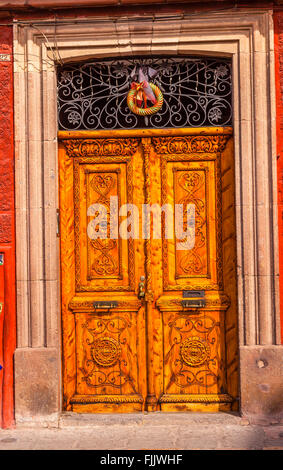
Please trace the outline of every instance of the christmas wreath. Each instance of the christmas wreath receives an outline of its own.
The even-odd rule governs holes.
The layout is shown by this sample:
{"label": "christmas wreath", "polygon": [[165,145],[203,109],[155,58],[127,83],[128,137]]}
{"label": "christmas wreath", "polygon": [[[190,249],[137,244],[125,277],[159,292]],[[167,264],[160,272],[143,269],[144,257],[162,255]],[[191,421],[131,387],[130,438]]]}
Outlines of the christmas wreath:
{"label": "christmas wreath", "polygon": [[[133,81],[131,84],[131,88],[127,96],[127,103],[130,110],[134,113],[141,116],[148,116],[153,114],[157,112],[162,108],[163,102],[163,95],[161,91],[158,86],[151,82],[149,82],[148,77],[153,78],[157,73],[155,70],[149,67],[147,71],[145,68],[139,67],[138,72],[136,72],[136,68],[132,71],[131,77],[133,78],[137,77],[139,81]],[[148,108],[147,103],[148,99],[154,105],[149,107]]]}
{"label": "christmas wreath", "polygon": [[[128,92],[127,99],[127,103],[130,110],[136,114],[142,116],[146,116],[151,115],[157,112],[162,108],[163,102],[163,95],[161,91],[158,86],[152,83],[145,82],[139,83],[133,82],[130,91]],[[147,108],[147,102],[148,98],[153,104],[153,106]],[[151,91],[151,94],[148,93],[148,87]],[[144,107],[142,108],[141,106],[144,101]]]}

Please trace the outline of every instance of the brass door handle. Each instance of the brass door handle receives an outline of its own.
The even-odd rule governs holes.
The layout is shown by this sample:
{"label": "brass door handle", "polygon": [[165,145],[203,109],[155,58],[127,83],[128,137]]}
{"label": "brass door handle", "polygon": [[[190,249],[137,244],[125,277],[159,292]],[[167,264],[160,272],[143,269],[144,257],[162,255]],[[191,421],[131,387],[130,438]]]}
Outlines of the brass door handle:
{"label": "brass door handle", "polygon": [[141,276],[140,279],[140,281],[138,287],[138,298],[141,299],[145,297],[145,276]]}

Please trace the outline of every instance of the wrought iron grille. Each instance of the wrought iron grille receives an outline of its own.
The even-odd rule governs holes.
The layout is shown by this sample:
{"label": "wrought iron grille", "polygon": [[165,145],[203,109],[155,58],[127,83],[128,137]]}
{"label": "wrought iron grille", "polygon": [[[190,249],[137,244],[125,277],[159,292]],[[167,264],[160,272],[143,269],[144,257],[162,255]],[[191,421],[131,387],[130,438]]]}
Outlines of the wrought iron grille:
{"label": "wrought iron grille", "polygon": [[[106,60],[73,65],[68,64],[58,68],[58,108],[59,130],[129,129],[140,128],[167,128],[213,126],[227,126],[232,124],[232,94],[231,63],[230,59],[220,59],[188,57],[184,58],[166,58],[141,58],[118,60]],[[127,97],[135,71],[139,67],[146,71],[148,67],[154,69],[157,73],[151,81],[161,89],[164,97],[164,102],[161,110],[155,114],[145,117],[134,114],[127,106]]]}

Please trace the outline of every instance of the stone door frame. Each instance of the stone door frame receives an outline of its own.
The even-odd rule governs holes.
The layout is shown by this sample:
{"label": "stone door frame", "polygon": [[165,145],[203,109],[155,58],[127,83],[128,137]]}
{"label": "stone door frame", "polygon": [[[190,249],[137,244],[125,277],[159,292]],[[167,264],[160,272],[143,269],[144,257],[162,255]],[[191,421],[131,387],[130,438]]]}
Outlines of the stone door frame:
{"label": "stone door frame", "polygon": [[[57,235],[58,182],[56,63],[114,56],[145,55],[197,55],[231,57],[233,62],[233,93],[234,113],[237,261],[241,402],[242,414],[265,413],[265,409],[257,411],[253,388],[262,377],[276,371],[283,351],[280,342],[278,270],[277,209],[275,94],[273,11],[248,9],[235,12],[203,13],[165,21],[158,14],[147,18],[131,16],[116,19],[91,17],[79,19],[76,23],[69,19],[57,20],[56,26],[49,20],[38,20],[33,24],[14,21],[15,159],[17,279],[17,348],[15,354],[15,401],[17,422],[40,419],[55,420],[61,411],[61,353],[60,310],[59,242]],[[262,401],[268,395],[262,391]]]}

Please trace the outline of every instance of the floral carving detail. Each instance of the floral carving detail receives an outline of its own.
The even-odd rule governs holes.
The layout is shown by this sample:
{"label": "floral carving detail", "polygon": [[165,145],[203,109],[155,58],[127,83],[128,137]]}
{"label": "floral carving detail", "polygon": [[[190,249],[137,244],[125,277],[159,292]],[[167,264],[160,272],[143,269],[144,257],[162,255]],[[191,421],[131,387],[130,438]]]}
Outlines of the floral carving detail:
{"label": "floral carving detail", "polygon": [[155,137],[152,139],[157,153],[166,154],[168,153],[173,154],[183,154],[203,152],[210,153],[215,153],[223,151],[231,135],[212,135],[210,136],[198,136],[176,137]]}
{"label": "floral carving detail", "polygon": [[137,149],[139,144],[139,140],[135,138],[116,139],[107,139],[74,139],[62,140],[66,150],[69,157],[78,157],[107,156],[131,156],[135,153]]}

